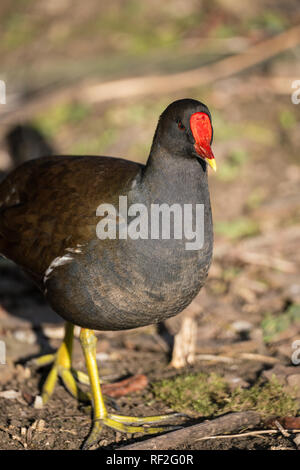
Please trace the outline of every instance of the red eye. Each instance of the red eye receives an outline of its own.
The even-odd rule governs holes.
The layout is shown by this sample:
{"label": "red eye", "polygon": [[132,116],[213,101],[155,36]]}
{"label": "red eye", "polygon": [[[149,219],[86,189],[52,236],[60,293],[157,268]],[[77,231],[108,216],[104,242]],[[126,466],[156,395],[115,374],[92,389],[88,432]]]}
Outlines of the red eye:
{"label": "red eye", "polygon": [[180,130],[184,130],[185,128],[185,127],[182,122],[182,121],[179,120],[177,121],[178,127]]}

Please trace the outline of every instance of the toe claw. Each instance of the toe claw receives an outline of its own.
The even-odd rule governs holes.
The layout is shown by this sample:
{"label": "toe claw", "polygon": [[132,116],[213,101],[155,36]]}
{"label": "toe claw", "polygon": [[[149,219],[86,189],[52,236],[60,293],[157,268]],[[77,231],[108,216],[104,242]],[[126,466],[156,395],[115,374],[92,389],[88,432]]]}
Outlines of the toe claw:
{"label": "toe claw", "polygon": [[86,450],[90,448],[93,445],[97,444],[99,441],[101,437],[102,423],[103,425],[102,420],[97,420],[93,422],[93,426],[91,431],[89,435],[82,445],[82,450]]}

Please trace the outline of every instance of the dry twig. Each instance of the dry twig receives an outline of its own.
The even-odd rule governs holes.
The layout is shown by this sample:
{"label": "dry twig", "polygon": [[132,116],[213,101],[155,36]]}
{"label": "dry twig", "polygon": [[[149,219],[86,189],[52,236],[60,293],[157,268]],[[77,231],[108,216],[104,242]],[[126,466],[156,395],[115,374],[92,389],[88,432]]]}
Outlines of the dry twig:
{"label": "dry twig", "polygon": [[[264,435],[277,434],[281,431],[278,430],[260,430],[256,431],[251,431],[243,433],[234,434],[230,434],[215,436],[209,436],[200,438],[199,441],[203,440],[214,439],[226,439],[237,438],[253,436],[260,436],[264,437]],[[290,432],[295,433],[300,433],[300,431],[298,430],[293,430]]]}

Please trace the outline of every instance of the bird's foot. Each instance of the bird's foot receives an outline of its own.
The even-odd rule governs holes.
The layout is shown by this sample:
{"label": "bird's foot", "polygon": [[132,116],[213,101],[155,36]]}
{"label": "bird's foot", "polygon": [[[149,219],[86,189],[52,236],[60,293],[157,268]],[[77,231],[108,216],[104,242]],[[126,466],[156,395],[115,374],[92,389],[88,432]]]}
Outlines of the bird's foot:
{"label": "bird's foot", "polygon": [[108,413],[102,393],[99,378],[96,356],[96,338],[93,331],[88,329],[82,328],[80,334],[80,340],[84,353],[91,389],[93,400],[93,411],[94,417],[92,429],[88,437],[83,446],[84,450],[95,444],[97,444],[101,437],[102,426],[106,426],[116,431],[129,433],[155,434],[174,429],[174,426],[152,427],[147,425],[154,424],[159,424],[164,421],[173,417],[183,416],[179,413],[138,418],[140,417],[123,416],[116,414]]}
{"label": "bird's foot", "polygon": [[74,326],[69,323],[66,323],[65,330],[65,336],[61,345],[55,354],[48,354],[35,359],[31,362],[38,367],[42,367],[51,364],[53,364],[44,384],[42,390],[42,397],[44,405],[47,402],[53,393],[53,392],[58,379],[59,377],[68,391],[76,398],[81,401],[91,401],[91,395],[82,391],[78,386],[77,382],[85,384],[89,384],[89,377],[82,372],[71,368],[72,358],[73,334]]}
{"label": "bird's foot", "polygon": [[66,352],[65,343],[62,343],[56,354],[38,357],[34,362],[36,365],[40,367],[53,363],[50,371],[46,379],[42,388],[42,397],[44,405],[49,400],[53,393],[58,378],[60,378],[66,388],[72,396],[80,401],[89,402],[91,401],[91,396],[80,389],[77,384],[77,381],[84,384],[89,384],[89,380],[87,375],[80,371],[75,370],[71,367],[70,360],[68,353]]}
{"label": "bird's foot", "polygon": [[[55,362],[57,355],[57,353],[53,354],[48,354],[40,356],[29,361],[28,364],[40,368],[40,367],[44,367],[51,364]],[[76,380],[78,382],[85,385],[90,385],[90,381],[88,375],[85,373],[77,369],[75,369],[71,367],[69,369]]]}
{"label": "bird's foot", "polygon": [[[92,402],[91,393],[82,391],[77,384],[78,383],[85,385],[90,385],[90,381],[87,374],[77,369],[64,367],[62,364],[56,364],[57,360],[58,352],[55,354],[51,354],[43,355],[30,361],[30,364],[38,368],[53,364],[42,389],[42,394],[43,404],[46,404],[52,395],[58,378],[61,379],[65,387],[73,397],[86,404],[83,410],[90,415],[91,409],[91,405],[87,404]],[[120,410],[115,400],[111,397],[105,395],[104,400],[106,404],[118,411]]]}
{"label": "bird's foot", "polygon": [[156,434],[180,428],[177,426],[146,427],[150,424],[157,424],[182,415],[181,413],[173,413],[171,414],[154,416],[144,417],[140,417],[126,416],[114,414],[108,414],[103,418],[94,420],[92,430],[83,445],[83,449],[87,449],[93,445],[97,444],[101,437],[102,428],[105,426],[117,431],[130,434],[141,433],[145,435],[150,434]]}

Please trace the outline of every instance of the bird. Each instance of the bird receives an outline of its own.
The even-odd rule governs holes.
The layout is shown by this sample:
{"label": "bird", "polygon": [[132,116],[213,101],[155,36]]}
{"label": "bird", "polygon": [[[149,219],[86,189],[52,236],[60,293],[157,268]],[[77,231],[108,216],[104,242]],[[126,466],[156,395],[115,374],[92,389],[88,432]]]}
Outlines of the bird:
{"label": "bird", "polygon": [[9,130],[5,137],[5,142],[10,156],[12,160],[12,167],[18,166],[26,161],[45,156],[55,155],[56,151],[53,145],[49,143],[39,130],[33,126],[28,124],[17,124]]}
{"label": "bird", "polygon": [[[26,161],[9,173],[0,184],[0,253],[20,266],[37,285],[55,312],[65,320],[65,336],[56,353],[37,358],[37,365],[52,364],[42,389],[43,404],[47,402],[53,393],[58,377],[75,399],[92,401],[93,415],[90,432],[83,445],[83,449],[99,442],[103,426],[122,432],[151,434],[165,431],[165,426],[159,427],[170,415],[140,417],[119,415],[109,411],[102,394],[96,357],[96,336],[94,330],[126,330],[160,322],[181,312],[196,296],[206,281],[213,254],[213,227],[208,178],[208,165],[216,171],[216,164],[212,148],[213,132],[212,119],[208,106],[197,100],[186,98],[170,103],[159,117],[148,159],[145,165],[116,157],[85,155],[51,155]],[[176,211],[191,207],[190,215],[197,216],[197,207],[202,207],[203,242],[195,247],[191,243],[191,233],[176,236]],[[145,214],[152,214],[153,207],[169,208],[169,221],[174,217],[174,227],[167,235],[156,230],[156,219],[153,223],[154,235],[145,220]],[[72,369],[72,354],[74,325],[81,327],[79,337],[88,374]],[[77,383],[89,383],[91,392],[85,393]],[[126,202],[127,213],[119,204]]]}
{"label": "bird", "polygon": [[5,177],[8,171],[10,171],[17,166],[28,160],[44,156],[49,156],[56,153],[56,150],[53,145],[49,143],[41,131],[36,128],[33,125],[20,123],[15,125],[9,130],[5,136],[5,145],[7,153],[10,158],[8,166],[5,170],[1,169],[0,172],[0,181]]}

